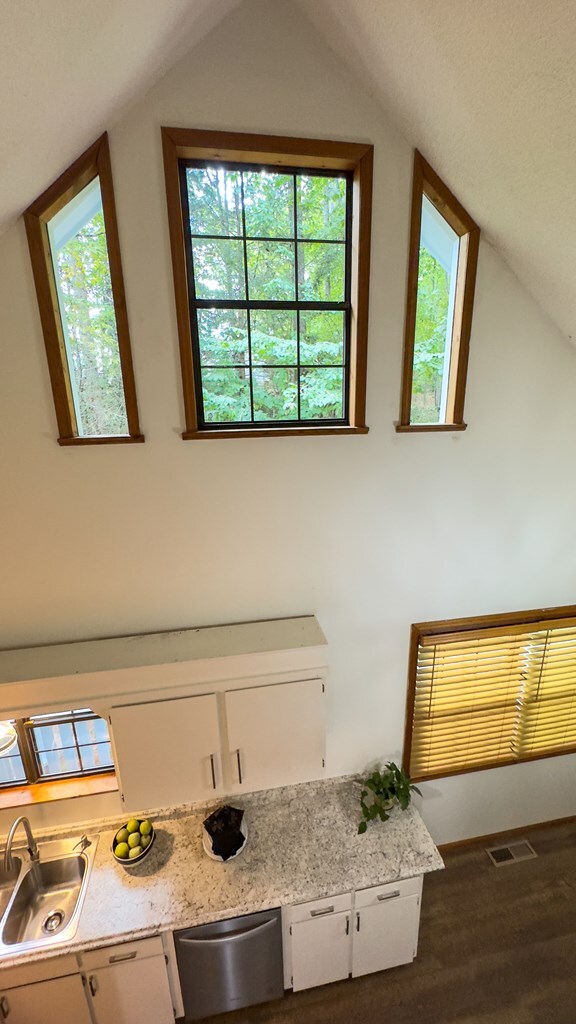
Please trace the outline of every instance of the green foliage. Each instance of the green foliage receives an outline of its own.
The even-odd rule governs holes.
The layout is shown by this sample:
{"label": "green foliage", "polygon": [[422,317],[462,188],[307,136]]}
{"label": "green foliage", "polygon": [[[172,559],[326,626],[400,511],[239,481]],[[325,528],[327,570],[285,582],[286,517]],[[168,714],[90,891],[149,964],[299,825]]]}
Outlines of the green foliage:
{"label": "green foliage", "polygon": [[419,255],[417,304],[413,372],[411,421],[415,423],[438,422],[441,396],[448,313],[450,280],[446,271],[425,247],[421,246]]}
{"label": "green foliage", "polygon": [[[343,178],[253,171],[231,171],[216,167],[188,168],[187,181],[196,293],[199,298],[246,299],[246,279],[250,300],[270,303],[270,308],[257,310],[197,309],[198,336],[201,356],[204,414],[207,422],[250,422],[252,394],[255,421],[343,419],[344,413],[344,314],[339,311],[307,310],[299,312],[280,309],[274,303],[299,299],[303,301],[343,302],[345,291],[345,246],[346,184]],[[295,236],[294,211],[295,198],[298,231]],[[246,246],[242,238],[244,221],[246,228]]]}
{"label": "green foliage", "polygon": [[[363,834],[367,828],[367,823],[379,817],[381,821],[386,821],[390,816],[388,812],[396,802],[405,811],[411,802],[412,792],[416,792],[420,795],[420,790],[410,782],[410,777],[395,762],[388,762],[383,769],[375,769],[369,776],[362,780],[363,787],[360,800],[363,818],[358,827],[358,833]],[[371,802],[366,802],[369,797]]]}
{"label": "green foliage", "polygon": [[69,342],[70,373],[75,384],[76,404],[84,435],[111,435],[128,433],[121,369],[103,215],[100,211],[56,254],[58,274],[64,306],[64,320]]}

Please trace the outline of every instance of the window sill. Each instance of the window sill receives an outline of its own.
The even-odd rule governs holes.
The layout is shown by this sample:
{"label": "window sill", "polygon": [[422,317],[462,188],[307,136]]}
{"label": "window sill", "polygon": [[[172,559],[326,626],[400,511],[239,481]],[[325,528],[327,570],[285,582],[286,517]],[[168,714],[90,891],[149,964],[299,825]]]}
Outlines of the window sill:
{"label": "window sill", "polygon": [[467,429],[467,424],[463,423],[449,424],[408,424],[394,423],[396,432],[416,433],[429,432],[447,432],[462,431]]}
{"label": "window sill", "polygon": [[119,444],[142,443],[146,440],[143,435],[122,435],[120,436],[90,436],[58,437],[58,444],[61,446],[80,446],[110,444]]}
{"label": "window sill", "polygon": [[273,437],[287,436],[326,435],[333,435],[366,434],[370,429],[366,426],[346,426],[307,427],[303,426],[291,428],[282,427],[276,428],[270,427],[260,428],[186,431],[182,435],[183,440],[194,440],[222,438]]}
{"label": "window sill", "polygon": [[83,778],[65,779],[44,782],[31,785],[11,787],[0,791],[0,810],[33,805],[59,800],[69,799],[117,791],[118,787],[118,781],[115,773],[106,773]]}

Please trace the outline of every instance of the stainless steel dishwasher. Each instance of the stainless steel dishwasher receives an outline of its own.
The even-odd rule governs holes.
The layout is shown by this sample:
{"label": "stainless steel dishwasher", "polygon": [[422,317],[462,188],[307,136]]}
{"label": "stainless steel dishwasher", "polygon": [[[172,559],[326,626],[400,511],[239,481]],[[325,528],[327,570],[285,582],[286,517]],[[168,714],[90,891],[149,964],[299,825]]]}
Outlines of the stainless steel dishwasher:
{"label": "stainless steel dishwasher", "polygon": [[283,977],[281,913],[278,909],[221,921],[175,932],[174,937],[186,1022],[279,998],[284,994]]}

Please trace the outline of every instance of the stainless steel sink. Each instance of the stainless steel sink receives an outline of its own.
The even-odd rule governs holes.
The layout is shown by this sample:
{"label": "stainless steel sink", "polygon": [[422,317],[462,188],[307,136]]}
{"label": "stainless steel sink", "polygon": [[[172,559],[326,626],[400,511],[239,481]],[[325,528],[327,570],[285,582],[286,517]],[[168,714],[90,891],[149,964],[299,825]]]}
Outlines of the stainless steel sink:
{"label": "stainless steel sink", "polygon": [[25,861],[0,921],[0,954],[69,941],[76,931],[81,907],[85,896],[88,878],[95,853],[97,841],[97,836],[80,852],[74,850],[74,839],[64,841],[39,844],[40,861]]}
{"label": "stainless steel sink", "polygon": [[16,883],[20,873],[21,861],[18,857],[13,857],[13,866],[11,870],[7,872],[0,868],[0,919],[3,917],[15,889]]}

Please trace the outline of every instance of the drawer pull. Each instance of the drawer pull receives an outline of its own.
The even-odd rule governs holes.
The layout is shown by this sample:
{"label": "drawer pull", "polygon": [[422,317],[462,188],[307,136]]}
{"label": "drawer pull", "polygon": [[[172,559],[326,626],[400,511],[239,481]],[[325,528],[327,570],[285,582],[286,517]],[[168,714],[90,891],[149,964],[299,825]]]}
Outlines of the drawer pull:
{"label": "drawer pull", "polygon": [[400,896],[400,891],[398,890],[393,891],[393,892],[385,894],[378,894],[377,900],[382,902],[387,900],[396,898]]}
{"label": "drawer pull", "polygon": [[115,955],[109,957],[109,964],[124,962],[122,961],[128,961],[136,958],[137,954],[137,949],[127,953]]}
{"label": "drawer pull", "polygon": [[2,1020],[6,1020],[10,1014],[10,1009],[7,998],[3,995],[0,999],[0,1013],[2,1016]]}
{"label": "drawer pull", "polygon": [[330,904],[330,906],[323,908],[311,910],[310,913],[311,917],[316,917],[330,914],[334,912],[334,906]]}

